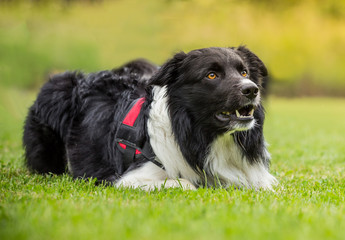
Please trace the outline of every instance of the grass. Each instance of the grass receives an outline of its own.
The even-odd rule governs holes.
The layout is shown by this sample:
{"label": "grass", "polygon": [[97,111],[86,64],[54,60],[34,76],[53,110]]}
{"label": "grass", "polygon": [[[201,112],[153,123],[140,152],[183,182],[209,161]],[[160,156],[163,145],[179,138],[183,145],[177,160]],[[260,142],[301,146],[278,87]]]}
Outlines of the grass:
{"label": "grass", "polygon": [[345,114],[342,110],[345,105],[345,99],[293,99],[271,98],[265,103],[268,112],[265,130],[273,158],[271,171],[281,182],[274,192],[222,189],[199,189],[195,191],[183,191],[179,189],[166,189],[160,192],[156,191],[149,193],[137,190],[119,189],[94,185],[93,181],[74,181],[67,175],[60,176],[50,175],[45,176],[29,174],[23,165],[21,142],[21,129],[26,110],[34,98],[34,94],[20,90],[0,88],[0,182],[0,239],[211,239],[343,239],[343,230],[345,226],[345,216],[344,198],[345,186],[344,165],[345,157],[344,137],[345,127],[343,121]]}

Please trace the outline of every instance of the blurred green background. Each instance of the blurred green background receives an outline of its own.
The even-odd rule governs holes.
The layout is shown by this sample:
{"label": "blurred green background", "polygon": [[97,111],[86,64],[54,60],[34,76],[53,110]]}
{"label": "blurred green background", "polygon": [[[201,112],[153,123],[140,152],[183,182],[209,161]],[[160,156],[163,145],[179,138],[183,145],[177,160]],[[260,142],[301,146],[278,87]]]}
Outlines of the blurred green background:
{"label": "blurred green background", "polygon": [[1,89],[16,88],[37,90],[49,74],[67,70],[79,69],[87,72],[112,68],[134,58],[144,57],[157,64],[161,64],[179,50],[187,51],[197,48],[213,46],[232,46],[245,45],[257,54],[267,66],[272,78],[271,93],[282,96],[345,96],[345,1],[333,0],[263,0],[259,1],[249,0],[122,0],[111,1],[35,0],[29,1],[1,0],[0,5],[0,85]]}

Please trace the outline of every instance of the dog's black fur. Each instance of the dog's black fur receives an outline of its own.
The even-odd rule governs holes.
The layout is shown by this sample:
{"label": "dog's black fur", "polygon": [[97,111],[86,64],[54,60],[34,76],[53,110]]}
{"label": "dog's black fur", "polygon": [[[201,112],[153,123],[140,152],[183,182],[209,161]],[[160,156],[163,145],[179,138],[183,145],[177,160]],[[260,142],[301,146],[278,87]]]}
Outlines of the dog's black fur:
{"label": "dog's black fur", "polygon": [[[141,127],[140,138],[149,141],[150,135],[147,129],[147,122],[150,116],[151,104],[153,100],[153,87],[158,86],[167,87],[168,106],[173,135],[188,165],[204,179],[204,174],[212,174],[204,165],[212,143],[219,137],[230,132],[249,164],[260,162],[268,169],[269,159],[266,153],[265,143],[263,135],[264,109],[260,103],[256,104],[254,116],[256,122],[254,127],[245,131],[235,131],[241,123],[234,123],[232,118],[222,118],[218,116],[223,110],[231,113],[254,101],[242,95],[240,82],[243,78],[239,73],[245,69],[248,73],[248,78],[260,88],[267,77],[267,71],[261,60],[244,46],[238,48],[210,48],[195,50],[187,54],[182,52],[177,54],[160,68],[142,60],[132,62],[118,69],[88,74],[77,72],[68,72],[54,76],[43,86],[34,104],[30,109],[26,120],[23,139],[27,166],[34,172],[60,174],[66,172],[68,164],[73,177],[95,177],[98,181],[115,182],[125,174],[148,161],[146,158],[125,168],[121,153],[115,143],[115,136],[119,123],[132,101],[140,97],[145,97],[146,101],[143,105],[143,114],[136,122]],[[216,73],[217,77],[214,81],[204,77],[211,72]]]}
{"label": "dog's black fur", "polygon": [[74,177],[93,177],[101,181],[114,181],[124,172],[120,154],[115,147],[115,142],[110,138],[114,137],[116,125],[126,107],[135,99],[144,95],[148,79],[157,71],[158,67],[145,60],[140,59],[131,62],[119,68],[109,71],[103,71],[86,75],[79,72],[67,72],[53,76],[42,88],[34,104],[29,111],[25,124],[23,140],[25,148],[27,166],[34,172],[62,174],[66,172],[68,160],[72,168]]}

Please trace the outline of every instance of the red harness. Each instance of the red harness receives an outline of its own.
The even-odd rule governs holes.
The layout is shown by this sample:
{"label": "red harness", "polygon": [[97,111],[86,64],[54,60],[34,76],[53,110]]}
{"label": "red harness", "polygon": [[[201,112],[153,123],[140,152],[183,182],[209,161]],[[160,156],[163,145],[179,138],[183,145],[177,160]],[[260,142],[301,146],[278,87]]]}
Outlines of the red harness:
{"label": "red harness", "polygon": [[[133,127],[136,120],[141,110],[142,106],[145,101],[145,98],[140,98],[134,105],[127,114],[122,122],[124,124],[128,126]],[[119,145],[124,149],[128,148],[126,147],[128,146],[123,143],[119,142]],[[141,154],[141,150],[140,152],[137,148],[135,152],[136,155]]]}
{"label": "red harness", "polygon": [[164,169],[163,165],[155,160],[155,155],[152,149],[146,134],[143,134],[143,130],[144,126],[143,123],[137,123],[137,120],[141,113],[142,106],[145,101],[145,98],[141,98],[134,101],[128,108],[127,113],[118,127],[115,138],[116,143],[119,149],[122,154],[122,163],[120,167],[120,171],[122,172],[126,171],[131,164],[137,161],[148,160],[152,162],[158,166]]}

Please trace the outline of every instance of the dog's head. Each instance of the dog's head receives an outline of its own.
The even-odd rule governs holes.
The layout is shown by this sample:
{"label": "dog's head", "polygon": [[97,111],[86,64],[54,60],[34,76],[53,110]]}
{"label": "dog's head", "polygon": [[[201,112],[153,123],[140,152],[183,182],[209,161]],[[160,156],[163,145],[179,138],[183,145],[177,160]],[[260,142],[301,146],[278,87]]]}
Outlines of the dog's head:
{"label": "dog's head", "polygon": [[197,124],[203,131],[224,132],[231,132],[247,130],[253,127],[255,123],[255,112],[260,106],[260,94],[262,83],[267,75],[266,67],[258,57],[245,47],[237,48],[207,48],[192,51],[186,54],[182,52],[177,54],[170,60],[164,64],[153,78],[151,82],[152,85],[166,86],[169,99],[170,114],[172,115],[181,113],[188,114],[188,118],[192,121],[191,125]]}

